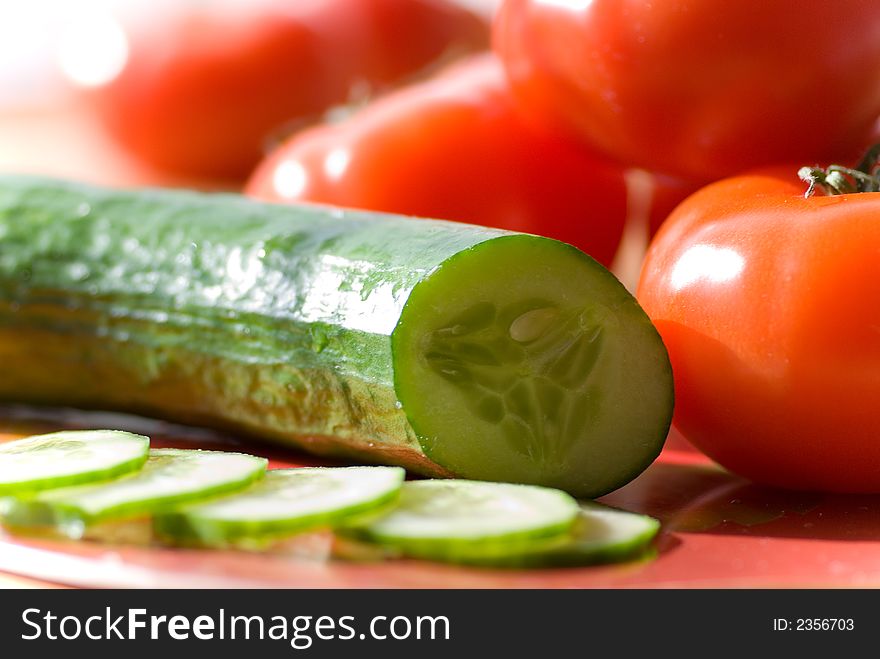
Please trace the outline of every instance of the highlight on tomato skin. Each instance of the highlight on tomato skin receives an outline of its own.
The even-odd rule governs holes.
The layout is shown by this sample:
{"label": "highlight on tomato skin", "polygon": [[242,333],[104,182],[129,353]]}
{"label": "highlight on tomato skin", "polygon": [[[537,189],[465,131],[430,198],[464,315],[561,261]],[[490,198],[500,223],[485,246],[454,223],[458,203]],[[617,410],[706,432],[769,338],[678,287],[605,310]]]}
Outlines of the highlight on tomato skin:
{"label": "highlight on tomato skin", "polygon": [[880,12],[873,0],[840,0],[831,13],[821,0],[790,2],[691,0],[663,2],[604,0],[577,1],[505,0],[493,26],[493,47],[503,60],[519,99],[535,113],[549,118],[617,160],[654,171],[707,182],[757,167],[795,160],[807,162],[841,158],[863,143],[880,111]]}
{"label": "highlight on tomato skin", "polygon": [[486,19],[449,0],[229,0],[217,3],[165,2],[145,20],[123,22],[128,58],[116,77],[87,95],[111,135],[130,152],[155,169],[187,177],[241,182],[258,162],[270,137],[289,123],[316,121],[329,108],[376,92],[417,74],[444,57],[484,49],[489,37]]}
{"label": "highlight on tomato skin", "polygon": [[245,192],[264,200],[288,202],[305,201],[459,221],[549,236],[576,245],[604,264],[610,263],[618,247],[627,213],[627,196],[623,168],[523,117],[516,108],[498,60],[485,54],[453,67],[430,80],[390,94],[335,124],[315,127],[294,135],[260,166],[250,180]]}
{"label": "highlight on tomato skin", "polygon": [[636,295],[663,338],[673,366],[676,392],[675,427],[691,442],[729,470],[764,484],[793,489],[856,493],[880,493],[880,345],[880,307],[872,302],[880,298],[880,192],[804,197],[807,184],[797,178],[798,165],[757,171],[713,183],[691,196],[674,211],[651,244]]}

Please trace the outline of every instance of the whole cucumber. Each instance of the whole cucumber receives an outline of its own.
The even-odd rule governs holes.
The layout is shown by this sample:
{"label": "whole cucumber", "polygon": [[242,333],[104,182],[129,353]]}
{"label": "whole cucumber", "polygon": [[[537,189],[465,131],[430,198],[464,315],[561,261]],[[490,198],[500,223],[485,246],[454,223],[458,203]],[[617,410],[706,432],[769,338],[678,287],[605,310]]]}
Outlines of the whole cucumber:
{"label": "whole cucumber", "polygon": [[156,190],[117,191],[66,182],[24,177],[0,177],[0,399],[121,410],[237,430],[322,454],[397,465],[425,474],[556,486],[579,496],[596,496],[620,486],[642,471],[658,454],[670,424],[673,395],[670,363],[660,337],[635,300],[607,270],[573,247],[550,239],[460,224],[309,206],[294,207],[256,203],[235,195]]}

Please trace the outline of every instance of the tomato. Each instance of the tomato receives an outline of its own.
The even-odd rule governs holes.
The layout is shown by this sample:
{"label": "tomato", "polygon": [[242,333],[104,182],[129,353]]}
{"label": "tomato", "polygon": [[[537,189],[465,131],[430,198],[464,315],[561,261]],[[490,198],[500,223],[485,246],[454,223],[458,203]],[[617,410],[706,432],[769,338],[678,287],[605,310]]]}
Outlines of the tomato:
{"label": "tomato", "polygon": [[716,182],[692,195],[671,214],[648,251],[637,295],[668,347],[675,377],[676,397],[675,425],[684,436],[725,467],[750,479],[774,486],[841,492],[880,492],[880,304],[880,192],[804,197],[805,187],[791,168],[756,172]]}
{"label": "tomato", "polygon": [[820,0],[769,2],[762,0],[678,0],[673,3],[653,0],[506,0],[494,24],[493,45],[503,58],[517,94],[533,111],[550,116],[621,162],[707,182],[754,167],[798,160],[811,162],[847,156],[863,143],[880,111],[880,9],[874,0],[839,0],[832,11]]}
{"label": "tomato", "polygon": [[480,49],[489,39],[485,21],[449,0],[263,0],[247,3],[177,3],[170,11],[158,12],[148,21],[128,27],[129,59],[119,75],[96,95],[97,108],[110,131],[129,150],[156,168],[184,175],[242,180],[263,155],[263,145],[272,133],[288,122],[312,120],[332,106],[415,73],[449,51]]}
{"label": "tomato", "polygon": [[436,78],[389,95],[339,123],[313,128],[292,137],[262,164],[246,187],[248,193],[262,199],[278,201],[307,201],[427,217],[456,220],[550,236],[577,245],[602,263],[609,264],[617,250],[627,212],[627,196],[623,168],[519,115],[498,59],[486,54],[451,68]]}

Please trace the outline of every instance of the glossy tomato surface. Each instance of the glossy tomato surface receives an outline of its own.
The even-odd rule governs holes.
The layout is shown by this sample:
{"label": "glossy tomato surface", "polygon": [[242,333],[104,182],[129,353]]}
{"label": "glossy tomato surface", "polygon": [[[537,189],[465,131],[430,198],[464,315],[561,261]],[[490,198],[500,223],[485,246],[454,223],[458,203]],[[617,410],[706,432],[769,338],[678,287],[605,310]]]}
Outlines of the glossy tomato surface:
{"label": "glossy tomato surface", "polygon": [[706,181],[760,166],[799,160],[810,161],[848,156],[862,144],[880,111],[880,5],[873,0],[839,0],[832,8],[818,0],[781,1],[747,0],[506,0],[494,25],[493,41],[523,102],[538,113],[556,117],[558,121],[624,163]]}
{"label": "glossy tomato surface", "polygon": [[627,191],[622,168],[523,117],[516,109],[500,63],[488,54],[456,66],[430,81],[393,93],[339,123],[317,127],[293,136],[262,164],[249,183],[247,193],[268,201],[308,201],[411,215],[461,221],[549,236],[574,244],[607,266],[617,250],[627,213]]}
{"label": "glossy tomato surface", "polygon": [[150,15],[149,20],[128,24],[129,57],[120,74],[95,95],[96,105],[111,134],[142,160],[160,170],[187,175],[242,180],[256,164],[273,134],[289,125],[316,120],[328,108],[368,94],[415,73],[449,52],[479,49],[489,40],[486,21],[449,0],[264,0],[229,2],[181,2]]}
{"label": "glossy tomato surface", "polygon": [[687,438],[726,468],[757,481],[783,487],[844,492],[880,492],[880,273],[880,192],[804,198],[805,185],[796,179],[796,167],[740,176],[714,183],[688,198],[669,218],[649,249],[638,290],[638,299],[656,325],[668,348],[674,372],[676,391],[675,425]]}

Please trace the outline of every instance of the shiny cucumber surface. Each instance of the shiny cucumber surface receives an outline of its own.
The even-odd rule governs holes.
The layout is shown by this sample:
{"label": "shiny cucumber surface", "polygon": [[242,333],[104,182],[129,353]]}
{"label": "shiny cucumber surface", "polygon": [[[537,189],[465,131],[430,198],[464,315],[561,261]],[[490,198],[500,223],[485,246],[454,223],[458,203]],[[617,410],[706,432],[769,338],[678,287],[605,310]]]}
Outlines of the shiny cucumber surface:
{"label": "shiny cucumber surface", "polygon": [[400,465],[422,474],[540,484],[589,498],[615,489],[641,472],[659,454],[672,416],[672,378],[666,349],[646,315],[617,279],[587,255],[566,244],[544,238],[461,224],[319,207],[263,204],[235,195],[163,190],[110,190],[75,183],[27,177],[0,177],[0,364],[0,400],[128,411],[238,431],[319,453],[367,462]]}

